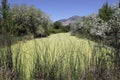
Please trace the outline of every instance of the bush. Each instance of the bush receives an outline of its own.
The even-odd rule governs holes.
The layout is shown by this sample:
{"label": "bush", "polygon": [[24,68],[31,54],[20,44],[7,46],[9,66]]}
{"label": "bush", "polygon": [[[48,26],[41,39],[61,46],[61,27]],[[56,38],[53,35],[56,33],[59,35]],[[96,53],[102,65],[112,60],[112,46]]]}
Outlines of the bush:
{"label": "bush", "polygon": [[52,27],[50,27],[49,30],[50,33],[57,33],[64,32],[60,29],[56,29]]}
{"label": "bush", "polygon": [[120,67],[120,61],[119,63],[120,59],[120,8],[118,8],[115,12],[111,18],[108,22],[108,28],[107,28],[105,33],[106,33],[105,37],[106,35],[106,43],[110,45],[109,46],[113,47],[114,49],[114,57],[115,67],[118,68]]}
{"label": "bush", "polygon": [[36,30],[35,33],[35,37],[45,37],[46,36],[45,31],[41,25],[39,25]]}
{"label": "bush", "polygon": [[87,36],[85,37],[92,36],[90,37],[96,39],[97,38],[102,39],[104,34],[104,32],[107,26],[107,23],[103,21],[103,20],[98,17],[98,15],[94,14],[91,15],[86,17],[82,17],[84,18],[72,25],[72,34],[77,34]]}

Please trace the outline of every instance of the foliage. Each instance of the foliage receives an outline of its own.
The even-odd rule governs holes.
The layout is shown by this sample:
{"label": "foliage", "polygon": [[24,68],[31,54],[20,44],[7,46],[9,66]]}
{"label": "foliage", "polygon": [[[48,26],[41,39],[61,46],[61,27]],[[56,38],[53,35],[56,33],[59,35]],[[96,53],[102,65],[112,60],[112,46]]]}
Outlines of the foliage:
{"label": "foliage", "polygon": [[55,33],[66,32],[70,31],[70,26],[66,26],[62,25],[62,23],[58,21],[57,21],[53,23],[53,26],[54,27],[50,28],[50,32],[53,33]]}
{"label": "foliage", "polygon": [[[41,35],[39,31],[39,33],[36,33],[39,26],[40,27],[41,25],[41,29],[42,27],[45,31],[44,33],[41,32],[43,34],[47,36],[48,34],[49,36],[48,31],[46,31],[50,24],[51,24],[51,22],[48,16],[40,10],[36,8],[33,6],[31,6],[29,7],[24,4],[20,5],[19,7],[19,5],[15,5],[9,8],[9,14],[5,14],[6,11],[2,11],[5,12],[0,15],[2,16],[3,14],[3,17],[0,18],[0,23],[5,25],[2,26],[7,26],[8,23],[9,25],[9,26],[7,30],[7,32],[11,35],[23,36],[25,35],[32,34],[35,38],[37,35]],[[6,19],[7,21],[4,20],[4,18],[8,18]],[[7,16],[9,17],[4,17]]]}
{"label": "foliage", "polygon": [[[9,8],[8,3],[7,5],[7,0],[3,0],[1,9],[0,14],[0,28],[2,29],[0,33],[1,33],[0,38],[0,79],[6,80],[10,79],[11,80],[50,80],[89,80],[119,80],[120,78],[119,74],[120,74],[119,68],[120,66],[120,13],[120,9],[116,9],[114,14],[110,17],[110,15],[107,15],[106,11],[109,12],[110,10],[108,4],[104,5],[103,8],[100,9],[100,13],[104,19],[102,20],[99,16],[94,14],[89,16],[84,17],[80,20],[74,24],[71,24],[71,29],[72,34],[88,35],[89,36],[95,37],[95,39],[104,40],[105,44],[96,43],[87,39],[79,39],[75,37],[70,35],[69,33],[65,33],[55,34],[50,36],[46,38],[30,40],[31,41],[25,41],[27,40],[22,41],[16,40],[16,44],[12,44],[14,35],[21,36],[25,36],[23,37],[27,38],[29,37],[24,35],[32,35],[35,37],[44,37],[52,33],[65,32],[69,31],[69,26],[63,26],[60,22],[56,22],[52,25],[49,17],[44,14],[41,10],[37,9],[33,6],[27,7],[29,6],[23,5],[20,6],[16,5],[14,6]],[[108,45],[109,43],[109,48],[106,44]],[[105,15],[102,14],[105,12]],[[111,51],[113,50],[114,52]]]}
{"label": "foliage", "polygon": [[[115,65],[111,68],[115,71],[119,71],[120,64],[119,60],[120,62],[120,8],[116,8],[114,13],[113,14],[109,19],[108,21],[104,21],[96,15],[91,15],[78,22],[74,24],[73,31],[72,31],[73,33],[71,34],[76,34],[83,35],[84,32],[86,34],[83,36],[88,37],[88,35],[92,37],[95,37],[94,40],[97,39],[97,43],[98,41],[104,43],[106,45],[107,45],[112,48],[114,52],[111,54],[109,54],[110,59],[111,57],[110,62]],[[120,74],[112,73],[118,75]],[[102,58],[101,56],[100,59]],[[105,68],[104,66],[103,68]],[[114,66],[114,70],[113,68]]]}
{"label": "foliage", "polygon": [[62,23],[58,21],[54,22],[54,28],[56,29],[60,29],[62,27]]}
{"label": "foliage", "polygon": [[109,45],[109,46],[113,47],[115,51],[114,55],[115,63],[115,64],[118,68],[120,65],[119,61],[120,59],[120,8],[118,8],[115,12],[111,18],[108,22],[108,27],[105,33],[106,33],[106,38],[107,42]]}
{"label": "foliage", "polygon": [[38,37],[45,37],[46,36],[44,28],[40,25],[36,28],[35,33],[37,38]]}
{"label": "foliage", "polygon": [[11,24],[12,26],[11,22],[11,18],[10,7],[9,8],[7,0],[2,0],[1,4],[1,8],[0,11],[1,9],[0,13],[0,17],[1,29],[1,33],[5,33],[11,30]]}
{"label": "foliage", "polygon": [[86,17],[84,17],[80,20],[71,26],[72,27],[71,31],[72,29],[72,34],[76,34],[83,35],[87,37],[91,37],[89,36],[94,37],[94,39],[99,38],[101,39],[103,37],[104,33],[104,32],[106,29],[107,23],[105,22],[95,14],[91,14],[93,15],[90,15]]}
{"label": "foliage", "polygon": [[112,15],[114,11],[113,10],[108,4],[109,3],[105,3],[105,5],[104,3],[101,9],[99,9],[99,11],[98,16],[105,21],[111,20],[110,19],[110,18]]}
{"label": "foliage", "polygon": [[[21,26],[21,28],[18,27],[18,29],[21,29],[16,31],[18,31],[18,33],[23,33],[24,35],[25,32],[33,34],[34,36],[41,35],[39,33],[35,33],[38,32],[35,30],[39,29],[36,27],[40,27],[41,24],[41,29],[42,27],[45,31],[45,27],[48,27],[47,23],[48,24],[50,24],[50,21],[48,17],[42,12],[38,9],[37,9],[33,6],[28,7],[25,5],[21,5],[20,7],[14,6],[11,11],[13,12],[13,16],[15,16],[14,19],[17,26]],[[47,26],[44,26],[45,25]]]}
{"label": "foliage", "polygon": [[[120,38],[120,9],[119,8],[115,12],[109,21],[108,21],[108,26],[106,30],[106,36],[108,36],[111,41],[114,41],[115,40],[116,41],[115,39],[117,38],[118,39]],[[115,47],[116,45],[113,45],[111,44],[111,46]],[[117,42],[117,43],[119,43]],[[114,39],[114,40],[113,39]],[[113,43],[114,43],[114,42]]]}

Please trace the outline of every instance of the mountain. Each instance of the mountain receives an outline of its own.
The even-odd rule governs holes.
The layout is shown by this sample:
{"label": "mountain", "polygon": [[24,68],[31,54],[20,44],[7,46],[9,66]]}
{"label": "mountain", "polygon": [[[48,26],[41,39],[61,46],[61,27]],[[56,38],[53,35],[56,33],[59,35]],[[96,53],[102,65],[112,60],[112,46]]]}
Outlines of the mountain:
{"label": "mountain", "polygon": [[76,16],[78,15],[74,16],[73,16],[67,19],[65,19],[57,20],[60,22],[65,26],[69,25],[70,23],[74,23],[79,20],[83,18],[80,16]]}

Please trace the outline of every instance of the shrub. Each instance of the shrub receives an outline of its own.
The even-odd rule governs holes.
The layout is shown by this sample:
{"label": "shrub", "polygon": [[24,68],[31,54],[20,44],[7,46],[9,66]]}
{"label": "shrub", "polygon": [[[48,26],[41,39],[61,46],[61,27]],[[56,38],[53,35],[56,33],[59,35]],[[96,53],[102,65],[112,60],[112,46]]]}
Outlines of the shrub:
{"label": "shrub", "polygon": [[107,26],[107,22],[105,22],[101,19],[95,14],[92,14],[92,15],[85,17],[81,20],[77,22],[76,22],[72,28],[73,35],[75,33],[86,36],[86,37],[90,36],[95,39],[97,38],[102,39],[104,34],[104,30],[105,31]]}

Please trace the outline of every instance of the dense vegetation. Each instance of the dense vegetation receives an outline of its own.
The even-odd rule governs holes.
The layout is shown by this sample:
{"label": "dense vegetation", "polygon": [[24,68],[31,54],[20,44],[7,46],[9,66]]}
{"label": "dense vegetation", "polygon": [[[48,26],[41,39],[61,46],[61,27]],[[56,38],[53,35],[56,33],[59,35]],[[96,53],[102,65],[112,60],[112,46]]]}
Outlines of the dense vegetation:
{"label": "dense vegetation", "polygon": [[[8,6],[7,2],[3,2],[5,1],[3,0],[2,5],[0,12],[1,12],[0,17],[0,22],[1,28],[0,33],[2,34],[4,32],[8,33],[10,35],[18,36],[22,36],[29,35],[30,37],[34,36],[32,37],[43,37],[47,36],[52,33],[65,32],[69,31],[66,29],[65,28],[59,21],[59,23],[55,22],[54,25],[52,22],[46,14],[39,9],[38,9],[33,6],[29,6],[29,7],[24,4],[20,5],[21,6],[17,5],[13,5],[12,7]],[[8,0],[4,0],[6,1]]]}
{"label": "dense vegetation", "polygon": [[[68,26],[64,26],[58,21],[57,21],[53,23],[46,14],[39,9],[38,9],[33,6],[26,6],[25,4],[21,5],[15,5],[9,6],[7,0],[2,0],[2,2],[0,6],[0,80],[67,80],[119,80],[120,78],[120,4],[119,7],[114,7],[114,8],[108,5],[108,3],[104,4],[101,9],[99,9],[98,14],[92,14],[88,16],[83,17],[75,23],[73,23]],[[70,31],[69,33],[60,33],[61,32],[67,32]],[[52,34],[54,33],[58,33],[60,34]],[[46,38],[41,38],[41,37],[45,37]],[[75,36],[70,36],[73,35]]]}
{"label": "dense vegetation", "polygon": [[[72,31],[71,30],[73,36],[74,35],[80,35],[78,36],[82,35],[86,36],[90,39],[91,38],[98,41],[104,40],[102,41],[104,42],[108,45],[114,48],[116,47],[114,46],[119,45],[120,44],[119,40],[120,36],[120,28],[119,23],[120,15],[119,17],[120,13],[120,8],[118,7],[115,8],[117,9],[113,9],[108,6],[108,4],[105,4],[100,10],[98,15],[96,14],[94,14],[84,17],[79,21],[78,21],[75,23],[71,25]],[[107,9],[111,12],[112,10],[112,14],[110,15],[111,14],[106,12],[106,14],[105,11],[107,11],[107,10],[105,10],[103,9]],[[115,45],[115,42],[117,44]],[[107,17],[104,16],[109,16]],[[118,47],[120,46],[116,46]],[[107,7],[104,7],[105,6]],[[102,15],[103,14],[105,15]]]}
{"label": "dense vegetation", "polygon": [[112,8],[112,7],[109,6],[108,3],[106,3],[101,7],[103,8],[99,9],[99,13],[98,16],[105,21],[111,20],[110,19],[110,18],[112,15],[114,11]]}
{"label": "dense vegetation", "polygon": [[[13,55],[13,69],[17,70],[14,73],[7,74],[6,72],[5,75],[2,77],[5,79],[7,78],[5,76],[9,77],[14,76],[18,76],[16,77],[21,79],[20,80],[26,79],[31,80],[35,79],[36,80],[44,79],[47,80],[67,80],[65,79],[75,80],[81,78],[79,79],[84,79],[87,77],[86,72],[90,72],[86,70],[91,68],[88,68],[93,66],[92,59],[93,59],[92,54],[93,56],[95,52],[93,51],[96,51],[96,56],[101,56],[98,54],[104,53],[103,56],[106,53],[110,53],[110,48],[109,48],[106,46],[98,46],[98,44],[92,41],[85,39],[80,39],[70,35],[69,33],[58,33],[60,34],[55,34],[50,36],[46,38],[38,39],[27,41],[22,41],[17,44],[11,46],[11,51]],[[0,50],[0,51],[5,53],[4,50]],[[11,78],[16,80],[16,79],[17,78],[13,77]],[[104,59],[110,59],[108,58],[110,57],[106,58]],[[3,59],[4,61],[4,58],[0,58]],[[101,50],[101,52],[98,51]],[[97,46],[99,47],[96,47]],[[17,74],[16,72],[17,71]]]}
{"label": "dense vegetation", "polygon": [[[114,52],[113,51],[112,55],[108,55],[110,56],[112,61],[109,61],[114,64],[114,69],[115,71],[119,71],[120,63],[120,4],[119,2],[119,7],[115,7],[113,8],[109,6],[108,5],[107,3],[103,5],[103,7],[99,10],[99,14],[94,14],[84,17],[83,18],[83,19],[71,25],[72,29],[72,35],[75,35],[83,38],[87,38],[91,40],[96,41],[96,42],[101,43],[108,46],[112,48]],[[100,58],[102,58],[101,56]]]}
{"label": "dense vegetation", "polygon": [[[3,27],[3,31],[1,32],[5,31],[11,35],[23,36],[29,34],[31,34],[36,37],[36,36],[40,36],[44,35],[45,36],[49,34],[47,32],[49,31],[46,31],[50,24],[50,20],[41,10],[37,9],[33,6],[27,7],[26,5],[22,5],[20,6],[16,5],[12,7],[5,8],[3,7],[7,5],[7,1],[5,5],[2,5],[1,14],[2,12],[1,17],[1,26],[3,26],[2,29]],[[4,0],[3,0],[3,4],[5,3]]]}

